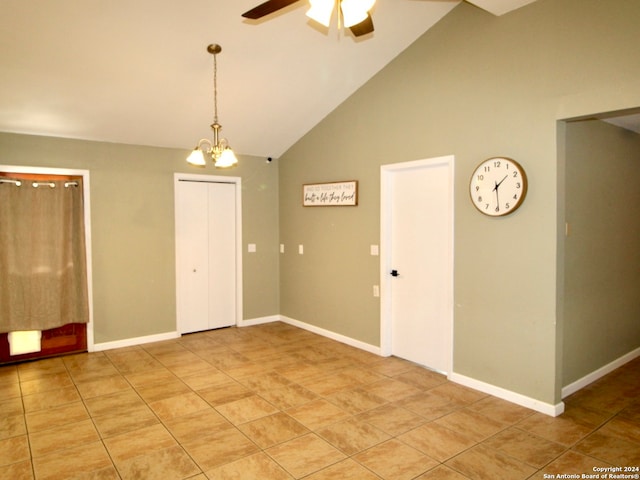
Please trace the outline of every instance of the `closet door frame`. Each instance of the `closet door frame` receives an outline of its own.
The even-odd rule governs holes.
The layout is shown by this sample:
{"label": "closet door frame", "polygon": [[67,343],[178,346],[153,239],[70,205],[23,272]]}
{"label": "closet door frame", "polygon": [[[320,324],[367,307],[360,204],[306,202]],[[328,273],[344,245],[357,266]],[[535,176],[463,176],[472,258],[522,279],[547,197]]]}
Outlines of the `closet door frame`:
{"label": "closet door frame", "polygon": [[[178,183],[181,181],[189,181],[213,183],[220,183],[233,184],[235,188],[236,243],[235,247],[236,257],[236,279],[235,292],[236,306],[235,310],[236,316],[236,326],[243,326],[243,294],[242,287],[243,283],[242,272],[242,228],[241,177],[196,174],[182,173],[174,173],[174,197],[175,225],[177,225],[179,212],[178,203]],[[178,311],[178,298],[180,286],[178,283],[178,275],[179,267],[182,263],[177,242],[177,229],[174,228],[174,234],[176,237],[175,262],[176,260],[176,331],[181,332],[181,325],[178,324],[179,320]]]}
{"label": "closet door frame", "polygon": [[86,325],[87,347],[87,351],[91,352],[95,351],[94,344],[93,300],[92,289],[92,280],[93,276],[92,272],[91,227],[90,183],[89,170],[27,166],[5,165],[0,165],[0,171],[11,173],[38,174],[43,175],[58,175],[81,176],[83,184],[83,199],[86,261],[87,275],[87,285],[89,316],[89,321]]}

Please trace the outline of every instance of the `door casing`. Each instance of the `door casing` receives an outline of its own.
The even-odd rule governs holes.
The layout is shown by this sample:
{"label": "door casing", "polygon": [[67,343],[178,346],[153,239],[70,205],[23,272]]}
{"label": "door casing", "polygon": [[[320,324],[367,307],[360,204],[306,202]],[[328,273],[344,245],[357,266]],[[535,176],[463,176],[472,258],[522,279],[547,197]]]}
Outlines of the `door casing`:
{"label": "door casing", "polygon": [[[178,183],[181,181],[188,181],[212,183],[218,183],[235,184],[235,190],[236,242],[235,248],[236,258],[236,272],[235,299],[236,303],[235,314],[236,314],[235,323],[238,327],[243,325],[243,294],[242,287],[243,283],[242,274],[242,228],[241,181],[241,177],[221,176],[179,173],[174,173],[174,193],[176,224],[178,224],[177,216],[179,215],[178,200]],[[180,319],[178,313],[178,297],[180,286],[178,282],[179,275],[178,270],[182,261],[178,247],[177,237],[176,239],[176,328],[177,332],[182,332],[184,326],[180,324]]]}

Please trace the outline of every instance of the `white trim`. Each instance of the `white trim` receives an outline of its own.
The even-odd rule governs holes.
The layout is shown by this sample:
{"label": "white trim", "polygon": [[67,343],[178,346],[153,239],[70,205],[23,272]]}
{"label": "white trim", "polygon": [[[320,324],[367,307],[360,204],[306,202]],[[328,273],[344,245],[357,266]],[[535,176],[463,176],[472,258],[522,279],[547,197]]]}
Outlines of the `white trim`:
{"label": "white trim", "polygon": [[[174,173],[174,216],[177,224],[178,204],[177,185],[179,181],[194,181],[235,184],[236,202],[236,325],[240,326],[243,321],[243,279],[242,275],[243,269],[242,261],[243,257],[242,238],[242,192],[241,177],[212,175],[207,175],[184,173]],[[180,261],[178,249],[176,248],[176,309],[178,300],[178,268]],[[178,316],[176,310],[176,329],[179,333],[181,330],[178,324]],[[174,238],[176,233],[174,226]]]}
{"label": "white trim", "polygon": [[79,169],[55,168],[31,166],[0,165],[0,171],[19,173],[61,175],[74,175],[83,177],[83,198],[86,258],[89,317],[89,321],[86,326],[87,342],[87,350],[90,352],[94,351],[94,333],[93,310],[93,298],[92,245],[91,222],[90,187],[90,174],[89,170]]}
{"label": "white trim", "polygon": [[448,373],[453,370],[454,309],[454,204],[455,155],[447,155],[439,157],[384,165],[380,167],[381,182],[380,189],[380,234],[380,321],[381,355],[386,356],[392,355],[392,332],[391,293],[389,271],[393,268],[391,264],[391,206],[390,202],[391,194],[391,173],[407,169],[424,168],[442,164],[446,165],[449,169],[449,196],[448,215],[451,220],[449,235],[451,242],[451,247],[448,253],[447,262],[449,266],[450,276],[447,280],[448,288],[448,321],[450,326],[449,339],[449,364]]}
{"label": "white trim", "polygon": [[173,332],[168,332],[159,334],[155,334],[141,337],[137,337],[96,344],[94,346],[94,351],[101,351],[133,346],[175,339],[182,337],[177,331]]}
{"label": "white trim", "polygon": [[271,316],[259,317],[252,319],[244,319],[238,322],[238,327],[245,327],[263,324],[276,322],[281,320],[281,317],[278,315],[273,315]]}
{"label": "white trim", "polygon": [[562,388],[561,395],[563,399],[583,388],[632,360],[640,356],[640,347],[624,355],[604,366],[596,370],[576,381]]}
{"label": "white trim", "polygon": [[546,403],[500,387],[490,384],[454,372],[447,378],[451,381],[491,395],[550,416],[555,417],[563,414],[565,405],[561,402],[555,405]]}
{"label": "white trim", "polygon": [[279,316],[279,320],[283,322],[325,337],[377,355],[381,355],[381,351],[380,347],[376,346],[348,337],[322,328],[300,321],[284,316]]}

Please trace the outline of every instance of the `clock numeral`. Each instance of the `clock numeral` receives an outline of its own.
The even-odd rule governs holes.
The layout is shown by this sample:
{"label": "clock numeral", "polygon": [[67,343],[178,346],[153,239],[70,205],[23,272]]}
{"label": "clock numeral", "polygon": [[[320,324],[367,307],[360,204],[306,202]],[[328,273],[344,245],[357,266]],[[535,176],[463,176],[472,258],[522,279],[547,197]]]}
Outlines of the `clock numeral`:
{"label": "clock numeral", "polygon": [[514,194],[513,199],[516,200],[518,199],[518,195],[516,194]]}
{"label": "clock numeral", "polygon": [[[494,167],[499,168],[500,168],[501,164],[501,162],[499,161],[494,161]],[[507,167],[508,169],[508,165],[507,163]]]}
{"label": "clock numeral", "polygon": [[478,186],[475,187],[476,192],[479,191],[480,187]]}
{"label": "clock numeral", "polygon": [[516,188],[519,189],[521,188],[521,183],[519,182],[516,183]]}
{"label": "clock numeral", "polygon": [[500,210],[499,205],[496,205],[495,210],[495,212],[499,212]]}
{"label": "clock numeral", "polygon": [[489,204],[487,203],[485,207],[486,211],[489,207]]}
{"label": "clock numeral", "polygon": [[517,178],[518,177],[518,173],[517,171],[513,171],[513,178]]}
{"label": "clock numeral", "polygon": [[484,168],[484,172],[490,172],[491,169],[490,166],[485,166]]}
{"label": "clock numeral", "polygon": [[508,203],[505,204],[505,209],[509,209],[510,208],[510,204]]}
{"label": "clock numeral", "polygon": [[484,175],[480,174],[477,176],[477,180],[479,181],[483,181],[484,179]]}
{"label": "clock numeral", "polygon": [[478,196],[477,202],[478,201],[480,203],[482,203],[483,199],[482,196]]}

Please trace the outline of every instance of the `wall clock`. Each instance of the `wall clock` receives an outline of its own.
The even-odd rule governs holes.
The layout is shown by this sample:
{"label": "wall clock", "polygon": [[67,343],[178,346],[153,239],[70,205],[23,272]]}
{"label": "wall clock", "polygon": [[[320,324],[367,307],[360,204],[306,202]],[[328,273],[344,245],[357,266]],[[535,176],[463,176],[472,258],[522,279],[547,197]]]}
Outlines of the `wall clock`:
{"label": "wall clock", "polygon": [[527,179],[525,171],[519,163],[509,158],[503,157],[494,157],[481,162],[474,171],[469,184],[471,200],[474,206],[483,214],[494,217],[507,215],[515,211],[524,201],[527,191]]}

